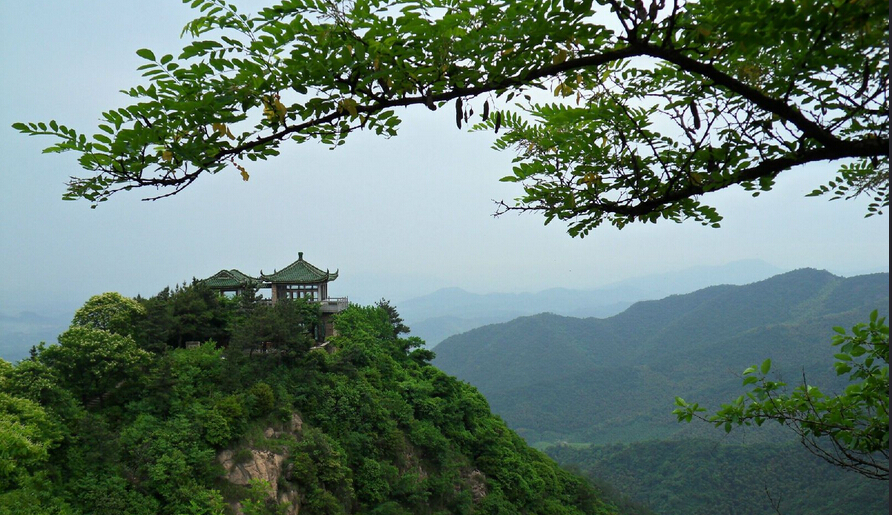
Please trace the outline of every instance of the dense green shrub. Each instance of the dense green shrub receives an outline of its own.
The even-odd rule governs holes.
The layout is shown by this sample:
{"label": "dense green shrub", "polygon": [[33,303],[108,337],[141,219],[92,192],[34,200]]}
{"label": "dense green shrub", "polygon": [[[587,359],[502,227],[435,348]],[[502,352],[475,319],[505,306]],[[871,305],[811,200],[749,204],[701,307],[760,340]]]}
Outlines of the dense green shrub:
{"label": "dense green shrub", "polygon": [[247,403],[251,417],[260,417],[269,413],[273,408],[275,404],[275,400],[272,388],[267,384],[263,382],[257,382],[249,390],[247,396]]}

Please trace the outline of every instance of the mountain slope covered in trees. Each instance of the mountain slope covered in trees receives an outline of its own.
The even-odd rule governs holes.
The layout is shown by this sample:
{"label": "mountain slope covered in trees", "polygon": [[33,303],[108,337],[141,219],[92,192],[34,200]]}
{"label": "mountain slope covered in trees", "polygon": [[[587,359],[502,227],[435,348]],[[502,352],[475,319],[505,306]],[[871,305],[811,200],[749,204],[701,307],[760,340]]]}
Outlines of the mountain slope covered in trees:
{"label": "mountain slope covered in trees", "polygon": [[482,328],[448,339],[435,348],[437,366],[476,385],[510,426],[565,466],[577,467],[600,485],[628,497],[634,510],[642,505],[663,515],[730,513],[738,515],[785,514],[887,514],[889,503],[887,485],[832,466],[810,454],[781,425],[769,424],[728,435],[706,423],[679,424],[672,412],[674,395],[713,409],[742,395],[740,372],[771,357],[773,375],[795,387],[805,377],[828,393],[841,392],[848,384],[833,368],[832,326],[848,327],[865,320],[872,309],[888,314],[888,273],[845,278],[805,268],[747,286],[716,286],[685,295],[636,304],[623,313],[605,320],[572,318],[543,314]]}
{"label": "mountain slope covered in trees", "polygon": [[0,514],[216,514],[240,512],[247,514],[462,514],[530,513],[553,514],[614,514],[617,510],[582,478],[569,474],[506,427],[476,390],[429,365],[430,351],[418,348],[421,340],[401,338],[387,309],[351,307],[336,319],[339,335],[321,347],[309,335],[318,318],[317,307],[297,301],[266,305],[226,299],[196,284],[138,301],[111,294],[94,297],[76,314],[72,327],[59,337],[59,344],[34,348],[33,357],[13,365],[0,359]]}
{"label": "mountain slope covered in trees", "polygon": [[735,515],[759,515],[780,513],[784,515],[884,515],[889,511],[889,491],[887,483],[867,480],[852,473],[829,464],[805,451],[797,442],[763,443],[756,445],[730,444],[700,439],[652,441],[590,447],[552,446],[547,453],[561,463],[577,467],[599,482],[606,482],[635,501],[645,504],[661,515],[709,515],[731,513]]}
{"label": "mountain slope covered in trees", "polygon": [[507,423],[531,442],[576,441],[590,443],[625,442],[712,431],[700,425],[679,425],[671,413],[674,395],[715,407],[741,394],[739,374],[747,367],[770,357],[776,373],[794,385],[806,374],[810,382],[829,385],[829,391],[843,386],[832,367],[831,328],[863,321],[872,309],[888,312],[888,273],[842,278],[824,271],[802,269],[744,286],[715,286],[684,295],[637,303],[619,315],[606,319],[579,319],[546,314],[520,318],[508,323],[484,327],[448,339],[436,347],[435,366],[477,386]]}

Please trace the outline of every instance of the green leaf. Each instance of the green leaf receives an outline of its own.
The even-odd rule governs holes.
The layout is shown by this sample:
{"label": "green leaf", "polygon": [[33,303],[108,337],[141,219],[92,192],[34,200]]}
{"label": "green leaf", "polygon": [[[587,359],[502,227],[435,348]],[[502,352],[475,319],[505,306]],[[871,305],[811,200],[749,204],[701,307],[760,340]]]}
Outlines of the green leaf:
{"label": "green leaf", "polygon": [[767,359],[761,364],[760,371],[762,375],[767,375],[771,368],[771,359]]}
{"label": "green leaf", "polygon": [[851,366],[840,363],[836,367],[836,371],[837,375],[842,375],[847,373],[851,371],[852,370]]}
{"label": "green leaf", "polygon": [[143,48],[145,49],[140,49],[136,51],[136,54],[141,57],[147,60],[154,61],[156,59],[154,54],[151,50],[147,49]]}

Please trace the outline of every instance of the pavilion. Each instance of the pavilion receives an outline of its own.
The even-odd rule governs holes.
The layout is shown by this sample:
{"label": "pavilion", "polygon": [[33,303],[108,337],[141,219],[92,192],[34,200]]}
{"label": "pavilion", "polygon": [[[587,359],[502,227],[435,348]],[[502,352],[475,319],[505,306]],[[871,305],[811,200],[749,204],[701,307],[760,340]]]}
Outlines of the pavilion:
{"label": "pavilion", "polygon": [[327,335],[334,335],[331,315],[342,311],[348,307],[347,297],[334,298],[328,297],[328,283],[337,279],[338,271],[332,273],[327,269],[323,270],[311,264],[303,259],[303,252],[298,252],[298,260],[282,269],[266,275],[261,269],[259,277],[253,277],[234,269],[220,271],[202,282],[210,288],[218,291],[222,294],[231,293],[239,294],[250,289],[271,289],[271,303],[275,304],[282,299],[303,299],[320,304],[323,326],[322,340]]}

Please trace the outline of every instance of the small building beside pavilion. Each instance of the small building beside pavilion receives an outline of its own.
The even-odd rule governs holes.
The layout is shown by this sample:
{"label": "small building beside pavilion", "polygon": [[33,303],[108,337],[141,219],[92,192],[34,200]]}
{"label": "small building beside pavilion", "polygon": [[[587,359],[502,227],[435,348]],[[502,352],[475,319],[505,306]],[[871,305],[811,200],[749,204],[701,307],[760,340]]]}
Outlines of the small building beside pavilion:
{"label": "small building beside pavilion", "polygon": [[249,276],[235,269],[223,270],[202,281],[211,289],[217,290],[222,294],[232,293],[239,295],[247,289],[258,289],[261,285],[259,280]]}

